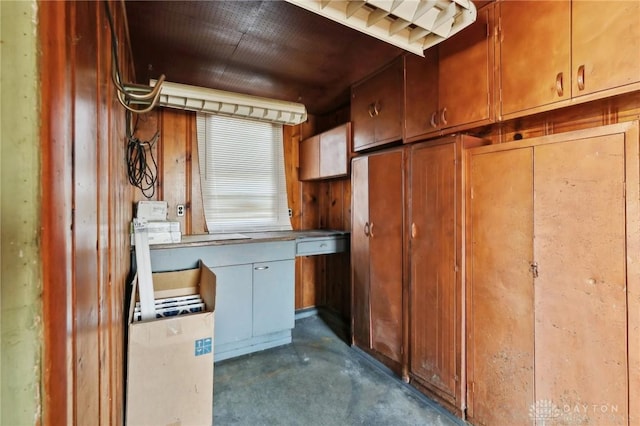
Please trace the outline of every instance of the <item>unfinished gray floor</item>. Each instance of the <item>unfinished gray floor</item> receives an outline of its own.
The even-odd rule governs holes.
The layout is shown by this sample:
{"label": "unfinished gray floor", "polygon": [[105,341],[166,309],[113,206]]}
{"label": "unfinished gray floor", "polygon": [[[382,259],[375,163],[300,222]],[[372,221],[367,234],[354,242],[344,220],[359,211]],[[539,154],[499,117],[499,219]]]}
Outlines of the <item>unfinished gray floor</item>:
{"label": "unfinished gray floor", "polygon": [[292,344],[235,359],[220,362],[215,365],[214,406],[214,422],[215,426],[234,425],[415,425],[459,425],[463,423],[412,389],[375,367],[336,336],[317,315],[296,321]]}

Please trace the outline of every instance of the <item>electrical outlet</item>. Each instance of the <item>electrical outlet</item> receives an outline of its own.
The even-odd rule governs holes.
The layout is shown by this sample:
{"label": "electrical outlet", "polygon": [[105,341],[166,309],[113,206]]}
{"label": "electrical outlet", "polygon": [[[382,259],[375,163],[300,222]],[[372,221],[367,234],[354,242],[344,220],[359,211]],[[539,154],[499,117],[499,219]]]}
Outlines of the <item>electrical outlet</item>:
{"label": "electrical outlet", "polygon": [[177,216],[179,217],[183,217],[185,213],[185,206],[182,204],[178,204],[177,207]]}
{"label": "electrical outlet", "polygon": [[293,214],[292,209],[290,208],[288,208],[288,214],[289,218],[292,218]]}

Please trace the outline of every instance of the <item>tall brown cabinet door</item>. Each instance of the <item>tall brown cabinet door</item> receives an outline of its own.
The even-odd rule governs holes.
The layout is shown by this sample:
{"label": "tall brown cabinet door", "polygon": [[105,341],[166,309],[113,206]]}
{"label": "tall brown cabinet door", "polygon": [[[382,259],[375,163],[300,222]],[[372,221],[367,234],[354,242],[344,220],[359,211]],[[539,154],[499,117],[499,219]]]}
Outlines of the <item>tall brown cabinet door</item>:
{"label": "tall brown cabinet door", "polygon": [[367,348],[371,346],[370,322],[369,285],[370,272],[369,261],[369,188],[368,174],[369,164],[367,157],[358,157],[353,159],[351,176],[352,184],[352,221],[351,244],[352,286],[352,328],[353,342],[356,346]]}
{"label": "tall brown cabinet door", "polygon": [[[535,284],[536,401],[551,400],[567,417],[566,407],[571,407],[571,416],[576,422],[583,417],[591,424],[626,424],[628,391],[627,372],[627,315],[625,229],[625,139],[623,133],[575,141],[537,146],[535,150],[534,188],[535,192],[535,247],[534,255],[538,273]],[[598,408],[580,408],[577,413],[573,407],[597,403]],[[612,416],[612,407],[616,407],[618,416]]]}
{"label": "tall brown cabinet door", "polygon": [[351,238],[352,258],[352,287],[353,337],[355,345],[368,351],[394,369],[399,370],[402,354],[402,312],[403,210],[403,169],[404,155],[402,150],[394,150],[355,158],[352,163],[352,233]]}
{"label": "tall brown cabinet door", "polygon": [[470,249],[467,261],[467,273],[471,284],[467,290],[467,323],[468,415],[476,425],[506,425],[527,424],[530,404],[534,402],[534,335],[533,276],[529,270],[533,256],[533,150],[528,148],[472,156],[470,168],[470,180],[471,184],[468,216],[470,223],[467,245]]}
{"label": "tall brown cabinet door", "polygon": [[410,236],[410,373],[426,385],[454,403],[456,395],[456,381],[460,372],[458,358],[459,342],[459,314],[456,266],[457,257],[456,228],[458,217],[456,213],[458,184],[456,173],[456,143],[449,143],[441,145],[412,148],[411,157],[410,197],[411,205],[409,230]]}
{"label": "tall brown cabinet door", "polygon": [[638,255],[640,242],[638,122],[547,136],[517,143],[474,150],[471,154],[467,249],[468,355],[469,417],[477,424],[520,424],[533,420],[538,424],[584,424],[629,425],[638,423],[640,403],[640,276]]}
{"label": "tall brown cabinet door", "polygon": [[369,160],[369,208],[370,280],[371,332],[372,348],[392,360],[400,363],[402,352],[402,302],[403,196],[403,151],[397,150],[382,154],[370,155]]}

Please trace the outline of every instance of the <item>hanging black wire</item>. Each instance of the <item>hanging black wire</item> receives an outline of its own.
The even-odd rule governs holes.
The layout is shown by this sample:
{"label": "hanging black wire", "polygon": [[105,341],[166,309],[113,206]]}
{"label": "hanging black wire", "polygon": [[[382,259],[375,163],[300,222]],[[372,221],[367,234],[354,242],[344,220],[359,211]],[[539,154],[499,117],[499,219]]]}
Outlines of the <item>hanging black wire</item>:
{"label": "hanging black wire", "polygon": [[156,132],[150,141],[141,141],[132,134],[136,131],[128,132],[131,127],[131,119],[132,113],[127,110],[127,150],[126,157],[129,182],[134,186],[140,189],[141,193],[148,199],[152,198],[155,194],[155,190],[157,181],[157,163],[153,154],[153,150],[159,138],[159,132]]}

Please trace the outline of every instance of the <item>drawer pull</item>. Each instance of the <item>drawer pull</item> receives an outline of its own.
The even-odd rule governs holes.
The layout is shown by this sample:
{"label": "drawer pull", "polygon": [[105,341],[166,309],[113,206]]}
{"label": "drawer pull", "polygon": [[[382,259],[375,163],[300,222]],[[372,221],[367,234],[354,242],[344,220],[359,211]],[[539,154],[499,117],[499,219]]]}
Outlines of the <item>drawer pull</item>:
{"label": "drawer pull", "polygon": [[446,118],[447,109],[446,107],[442,109],[441,114],[441,122],[443,125],[447,125],[448,124]]}
{"label": "drawer pull", "polygon": [[364,226],[364,235],[368,237],[369,237],[370,233],[369,235],[370,230],[369,232],[370,227],[369,226],[369,222],[366,222]]}
{"label": "drawer pull", "polygon": [[321,249],[322,248],[327,247],[327,244],[325,243],[321,243],[323,244],[320,244]]}
{"label": "drawer pull", "polygon": [[265,270],[269,268],[269,266],[258,266],[260,267],[256,267],[253,269],[258,270]]}

